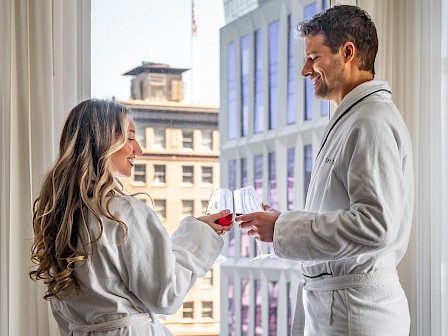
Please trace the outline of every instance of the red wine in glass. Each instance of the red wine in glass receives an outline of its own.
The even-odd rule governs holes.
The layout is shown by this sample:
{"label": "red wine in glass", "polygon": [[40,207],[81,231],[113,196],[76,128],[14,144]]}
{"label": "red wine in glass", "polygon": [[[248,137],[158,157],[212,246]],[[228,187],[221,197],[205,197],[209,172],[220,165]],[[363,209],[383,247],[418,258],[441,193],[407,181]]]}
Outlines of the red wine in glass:
{"label": "red wine in glass", "polygon": [[231,213],[224,217],[222,217],[214,221],[214,223],[218,224],[222,226],[227,226],[231,224],[233,220],[233,214]]}

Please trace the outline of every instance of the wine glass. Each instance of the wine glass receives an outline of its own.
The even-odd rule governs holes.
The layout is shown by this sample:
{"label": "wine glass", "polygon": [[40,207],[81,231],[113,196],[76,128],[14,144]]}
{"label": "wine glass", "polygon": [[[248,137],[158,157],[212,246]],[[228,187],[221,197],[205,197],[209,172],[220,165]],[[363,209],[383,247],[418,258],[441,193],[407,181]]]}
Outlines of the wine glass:
{"label": "wine glass", "polygon": [[[248,186],[236,190],[232,193],[234,194],[235,212],[236,216],[237,216],[254,212],[264,211],[259,201],[255,190],[253,186]],[[269,248],[271,245],[270,243],[262,242],[257,239],[255,239],[258,249],[258,255],[251,260],[251,261],[274,256],[270,253],[268,253]]]}
{"label": "wine glass", "polygon": [[[231,224],[233,220],[234,212],[234,205],[233,194],[230,190],[223,188],[215,188],[212,193],[209,200],[206,211],[206,214],[213,214],[221,211],[227,209],[231,212],[226,216],[217,219],[213,222],[222,226],[227,226]],[[217,263],[221,263],[227,260],[226,256],[219,255],[216,261]]]}

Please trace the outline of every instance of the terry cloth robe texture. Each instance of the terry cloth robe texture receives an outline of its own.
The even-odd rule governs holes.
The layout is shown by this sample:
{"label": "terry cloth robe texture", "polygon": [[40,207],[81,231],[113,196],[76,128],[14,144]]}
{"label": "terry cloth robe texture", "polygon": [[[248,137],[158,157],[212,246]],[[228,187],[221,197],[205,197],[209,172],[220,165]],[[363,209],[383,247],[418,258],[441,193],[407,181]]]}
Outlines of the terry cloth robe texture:
{"label": "terry cloth robe texture", "polygon": [[[412,148],[409,134],[401,115],[392,101],[390,88],[386,82],[373,80],[360,85],[346,95],[332,116],[325,130],[313,169],[304,211],[283,212],[276,222],[274,234],[274,249],[276,255],[283,258],[301,261],[305,284],[299,287],[293,335],[326,335],[387,336],[408,335],[410,321],[407,301],[396,274],[396,268],[407,248],[411,228],[413,208],[413,175]],[[305,309],[305,327],[300,311]],[[303,293],[303,306],[301,299]]]}
{"label": "terry cloth robe texture", "polygon": [[[128,226],[128,237],[123,241],[124,232],[118,223],[102,217],[104,231],[100,239],[92,245],[92,252],[87,263],[76,269],[75,274],[80,286],[81,292],[79,297],[62,301],[52,300],[51,306],[62,335],[84,336],[89,335],[136,335],[140,336],[171,335],[169,331],[161,325],[156,315],[161,314],[167,315],[175,313],[181,306],[186,295],[198,277],[204,276],[211,267],[222,249],[223,240],[210,226],[192,217],[185,218],[171,238],[155,213],[141,201],[131,196],[118,196],[113,198],[110,204],[111,213],[122,220]],[[109,326],[118,322],[119,327],[108,331],[81,331],[87,327],[104,323]],[[96,218],[91,213],[88,218],[91,237],[96,237],[100,234]]]}

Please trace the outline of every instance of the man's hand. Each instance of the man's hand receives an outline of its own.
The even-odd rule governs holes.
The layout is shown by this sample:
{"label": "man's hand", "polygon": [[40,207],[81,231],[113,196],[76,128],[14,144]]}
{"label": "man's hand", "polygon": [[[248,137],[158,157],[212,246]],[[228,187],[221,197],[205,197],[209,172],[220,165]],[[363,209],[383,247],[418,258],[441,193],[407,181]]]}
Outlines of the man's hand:
{"label": "man's hand", "polygon": [[240,228],[243,229],[248,230],[248,235],[254,237],[263,242],[272,242],[273,240],[274,229],[275,223],[281,212],[273,208],[268,205],[263,205],[263,211],[237,216],[235,219],[236,222],[240,222]]}

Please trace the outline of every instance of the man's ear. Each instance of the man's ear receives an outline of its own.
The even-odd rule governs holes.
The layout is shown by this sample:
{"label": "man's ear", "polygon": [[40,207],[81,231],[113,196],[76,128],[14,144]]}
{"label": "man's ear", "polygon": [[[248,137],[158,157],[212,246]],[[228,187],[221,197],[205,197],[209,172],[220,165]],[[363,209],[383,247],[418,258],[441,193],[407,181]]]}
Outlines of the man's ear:
{"label": "man's ear", "polygon": [[351,42],[345,42],[342,48],[342,54],[346,63],[352,62],[355,56],[356,50],[356,49],[353,43]]}

